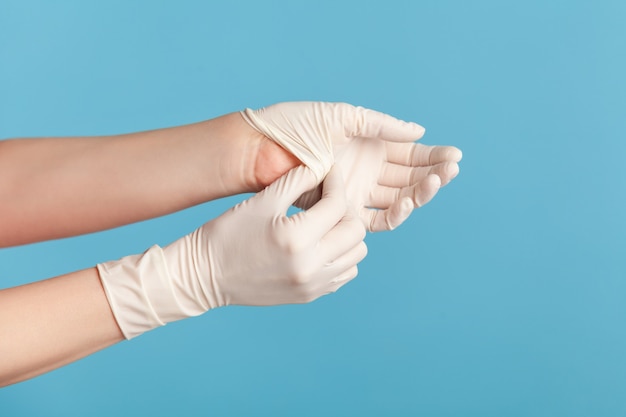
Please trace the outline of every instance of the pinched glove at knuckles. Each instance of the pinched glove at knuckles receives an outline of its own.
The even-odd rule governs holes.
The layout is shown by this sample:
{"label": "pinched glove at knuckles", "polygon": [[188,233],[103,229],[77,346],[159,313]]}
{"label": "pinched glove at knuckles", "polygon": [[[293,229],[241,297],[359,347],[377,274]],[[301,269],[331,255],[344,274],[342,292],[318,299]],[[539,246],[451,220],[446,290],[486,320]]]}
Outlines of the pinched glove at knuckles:
{"label": "pinched glove at knuckles", "polygon": [[339,170],[331,170],[324,181],[321,199],[309,209],[288,217],[285,212],[299,196],[317,185],[316,177],[310,169],[301,166],[292,170],[258,194],[234,207],[190,234],[163,248],[154,246],[144,253],[97,265],[110,304],[117,321],[127,339],[169,322],[201,314],[210,309],[227,305],[270,305],[307,302],[335,291],[357,275],[357,264],[366,256],[366,247],[363,241],[365,230],[360,220],[348,208],[342,176]]}

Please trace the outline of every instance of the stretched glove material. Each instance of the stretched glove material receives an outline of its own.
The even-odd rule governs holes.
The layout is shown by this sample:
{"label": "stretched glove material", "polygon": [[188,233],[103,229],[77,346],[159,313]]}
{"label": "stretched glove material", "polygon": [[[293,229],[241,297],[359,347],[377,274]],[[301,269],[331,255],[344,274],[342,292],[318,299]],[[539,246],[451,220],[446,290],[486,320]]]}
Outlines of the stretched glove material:
{"label": "stretched glove material", "polygon": [[325,294],[333,292],[356,276],[357,264],[366,256],[366,247],[363,241],[365,230],[359,219],[348,208],[342,176],[340,170],[332,169],[324,180],[321,199],[308,209],[287,218],[286,211],[300,195],[316,186],[316,177],[310,169],[301,166],[292,170],[258,194],[243,202],[186,236],[163,248],[154,246],[145,253],[98,265],[99,273],[116,320],[126,338],[132,338],[146,331],[172,321],[201,314],[210,309],[227,305],[270,305],[309,302]]}

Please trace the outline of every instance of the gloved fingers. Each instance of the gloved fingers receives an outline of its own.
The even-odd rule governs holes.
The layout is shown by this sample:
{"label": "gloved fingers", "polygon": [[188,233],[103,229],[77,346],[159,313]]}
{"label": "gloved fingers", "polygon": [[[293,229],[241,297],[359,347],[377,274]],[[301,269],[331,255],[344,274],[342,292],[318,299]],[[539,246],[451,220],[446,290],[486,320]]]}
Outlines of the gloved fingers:
{"label": "gloved fingers", "polygon": [[326,295],[333,293],[356,277],[358,274],[358,267],[354,265],[338,274],[334,275],[332,280],[321,281],[312,289],[308,292],[314,295],[305,297],[305,302],[312,301]]}
{"label": "gloved fingers", "polygon": [[358,267],[355,265],[350,268],[337,276],[336,278],[332,280],[326,292],[326,296],[328,294],[334,293],[340,289],[343,286],[354,279],[358,274]]}
{"label": "gloved fingers", "polygon": [[327,266],[325,272],[326,278],[319,281],[320,288],[323,289],[330,287],[338,288],[343,285],[356,276],[358,271],[357,264],[363,260],[367,254],[367,247],[364,241],[360,241],[359,244]]}
{"label": "gloved fingers", "polygon": [[360,241],[359,243],[337,259],[331,262],[319,266],[320,270],[315,274],[314,279],[310,280],[306,278],[302,283],[302,292],[301,296],[302,302],[310,302],[330,292],[330,288],[341,286],[350,279],[356,277],[356,265],[367,255],[367,248],[364,242]]}
{"label": "gloved fingers", "polygon": [[300,196],[293,204],[294,206],[305,210],[309,209],[318,202],[320,201],[322,194],[322,185],[320,185]]}
{"label": "gloved fingers", "polygon": [[303,194],[311,190],[316,186],[317,182],[314,172],[305,166],[301,165],[294,168],[268,186],[262,191],[252,198],[250,202],[254,201],[262,207],[268,212],[274,213],[279,212],[284,215],[292,204],[295,201]]}
{"label": "gloved fingers", "polygon": [[337,280],[337,277],[349,269],[356,266],[359,263],[367,256],[368,250],[364,241],[361,241],[348,251],[324,267],[326,268],[325,272],[327,275],[327,282],[332,282]]}
{"label": "gloved fingers", "polygon": [[349,268],[336,276],[335,278],[330,281],[331,285],[336,284],[340,286],[341,286],[348,282],[354,278],[358,275],[358,265],[354,265]]}
{"label": "gloved fingers", "polygon": [[459,167],[458,163],[454,162],[444,162],[446,163],[437,164],[431,173],[437,175],[440,179],[440,187],[444,186],[451,182],[459,173]]}
{"label": "gloved fingers", "polygon": [[318,241],[337,224],[339,223],[346,213],[347,205],[345,185],[340,168],[333,165],[323,182],[322,187],[322,192],[320,200],[307,210],[298,213],[291,218],[297,228],[300,235],[310,241]]}
{"label": "gloved fingers", "polygon": [[390,231],[396,228],[406,220],[410,215],[414,208],[413,202],[409,197],[405,197],[393,202],[388,208],[383,210],[367,208],[361,208],[361,218],[370,232]]}
{"label": "gloved fingers", "polygon": [[401,197],[409,197],[413,200],[414,207],[422,207],[434,197],[441,187],[441,180],[437,175],[431,174],[424,178],[424,180],[412,186],[402,188],[400,194]]}
{"label": "gloved fingers", "polygon": [[462,158],[462,152],[457,148],[453,146],[432,146],[415,143],[396,143],[386,142],[387,161],[392,163],[414,167],[421,166],[427,166],[445,162],[459,162]]}
{"label": "gloved fingers", "polygon": [[370,196],[370,201],[369,206],[374,208],[385,209],[389,207],[396,201],[404,197],[410,197],[415,207],[420,207],[424,205],[433,198],[441,186],[441,180],[436,174],[428,174],[422,181],[410,186],[400,188],[388,187],[379,185],[374,187]]}
{"label": "gloved fingers", "polygon": [[396,142],[412,142],[421,138],[426,130],[423,127],[413,122],[406,122],[395,118],[387,114],[361,107],[355,107],[351,105],[343,103],[335,103],[343,114],[342,118],[346,137],[361,137]]}
{"label": "gloved fingers", "polygon": [[434,174],[440,177],[441,181],[441,187],[447,184],[458,175],[459,167],[456,162],[444,162],[432,166],[418,167],[411,167],[390,163],[385,163],[382,168],[378,181],[378,185],[383,185],[389,187],[406,187],[417,183],[423,180],[428,174]]}
{"label": "gloved fingers", "polygon": [[[324,261],[327,265],[341,265],[341,261],[346,259],[344,255],[351,252],[351,250],[362,242],[366,234],[365,228],[359,218],[350,211],[340,222],[321,238],[317,249],[320,259]],[[361,257],[357,262],[362,259]]]}
{"label": "gloved fingers", "polygon": [[370,195],[370,200],[368,206],[377,209],[385,209],[389,208],[392,204],[400,199],[400,194],[402,191],[402,187],[391,187],[379,185],[375,185]]}

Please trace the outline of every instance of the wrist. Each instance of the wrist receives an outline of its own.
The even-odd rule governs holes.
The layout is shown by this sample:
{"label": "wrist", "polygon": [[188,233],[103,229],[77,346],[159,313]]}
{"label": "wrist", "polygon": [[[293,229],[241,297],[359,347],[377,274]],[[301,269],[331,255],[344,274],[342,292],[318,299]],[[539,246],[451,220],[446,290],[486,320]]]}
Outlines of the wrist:
{"label": "wrist", "polygon": [[250,183],[253,187],[253,191],[259,191],[267,186],[292,169],[302,164],[295,156],[272,140],[268,138],[260,133],[255,132],[260,138],[256,149],[253,167],[253,171],[250,178]]}
{"label": "wrist", "polygon": [[235,141],[241,141],[239,145],[242,150],[239,154],[235,163],[239,163],[241,175],[246,192],[258,192],[301,163],[292,153],[282,147],[277,143],[252,127],[239,112],[223,116],[229,118],[237,132],[233,132]]}
{"label": "wrist", "polygon": [[99,264],[96,267],[111,310],[120,329],[126,339],[131,339],[145,332],[161,326],[165,324],[154,310],[147,294],[146,287],[150,285],[150,280],[154,280],[158,283],[163,282],[166,272],[163,266],[162,256],[158,247],[154,246],[142,254],[127,256],[116,261],[111,261]]}
{"label": "wrist", "polygon": [[292,169],[301,164],[301,161],[296,158],[292,153],[281,146],[276,142],[255,129],[247,122],[241,112],[240,112],[236,121],[237,124],[241,126],[242,136],[249,139],[248,145],[251,152],[247,153],[251,159],[243,166],[244,172],[245,184],[249,191],[258,192]]}
{"label": "wrist", "polygon": [[205,132],[202,136],[203,144],[197,159],[202,170],[201,178],[204,178],[204,200],[208,201],[226,196],[259,191],[293,168],[302,163],[288,151],[250,126],[239,113],[231,113],[205,122]]}
{"label": "wrist", "polygon": [[195,233],[184,237],[163,248],[154,245],[142,254],[127,256],[121,259],[98,264],[97,269],[108,301],[118,326],[126,339],[131,339],[145,332],[172,322],[199,315],[219,305],[209,289],[204,288],[197,271],[204,271],[210,269],[201,262],[206,260],[199,251],[203,249],[196,246],[197,241]]}

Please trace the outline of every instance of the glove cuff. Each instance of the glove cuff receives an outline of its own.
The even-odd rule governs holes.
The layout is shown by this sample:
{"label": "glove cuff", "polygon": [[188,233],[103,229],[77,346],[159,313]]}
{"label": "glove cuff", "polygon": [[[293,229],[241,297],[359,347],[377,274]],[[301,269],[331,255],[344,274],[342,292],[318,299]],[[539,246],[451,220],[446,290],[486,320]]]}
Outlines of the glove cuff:
{"label": "glove cuff", "polygon": [[[106,295],[118,325],[126,339],[131,339],[143,333],[171,322],[202,314],[208,310],[210,306],[205,297],[203,292],[197,285],[193,285],[194,279],[184,280],[178,265],[182,261],[178,259],[180,248],[176,246],[169,248],[170,258],[166,259],[163,249],[155,244],[143,254],[124,257],[119,260],[102,263],[97,266]],[[168,268],[168,262],[173,264],[174,275]]]}
{"label": "glove cuff", "polygon": [[281,126],[277,124],[267,123],[262,118],[257,116],[254,110],[248,108],[240,112],[243,118],[249,125],[260,133],[266,136],[291,153],[314,172],[318,182],[321,182],[328,172],[333,163],[333,156],[330,142],[324,140],[323,135],[314,133],[306,135],[315,139],[306,141],[302,138],[292,134],[288,129],[281,129]]}
{"label": "glove cuff", "polygon": [[144,254],[128,256],[116,261],[101,263],[96,266],[110,306],[119,327],[126,339],[131,339],[145,332],[165,324],[159,317],[152,304],[146,291],[146,284],[151,279],[156,278],[161,283],[166,272],[163,267],[162,256],[156,246],[147,250]]}

